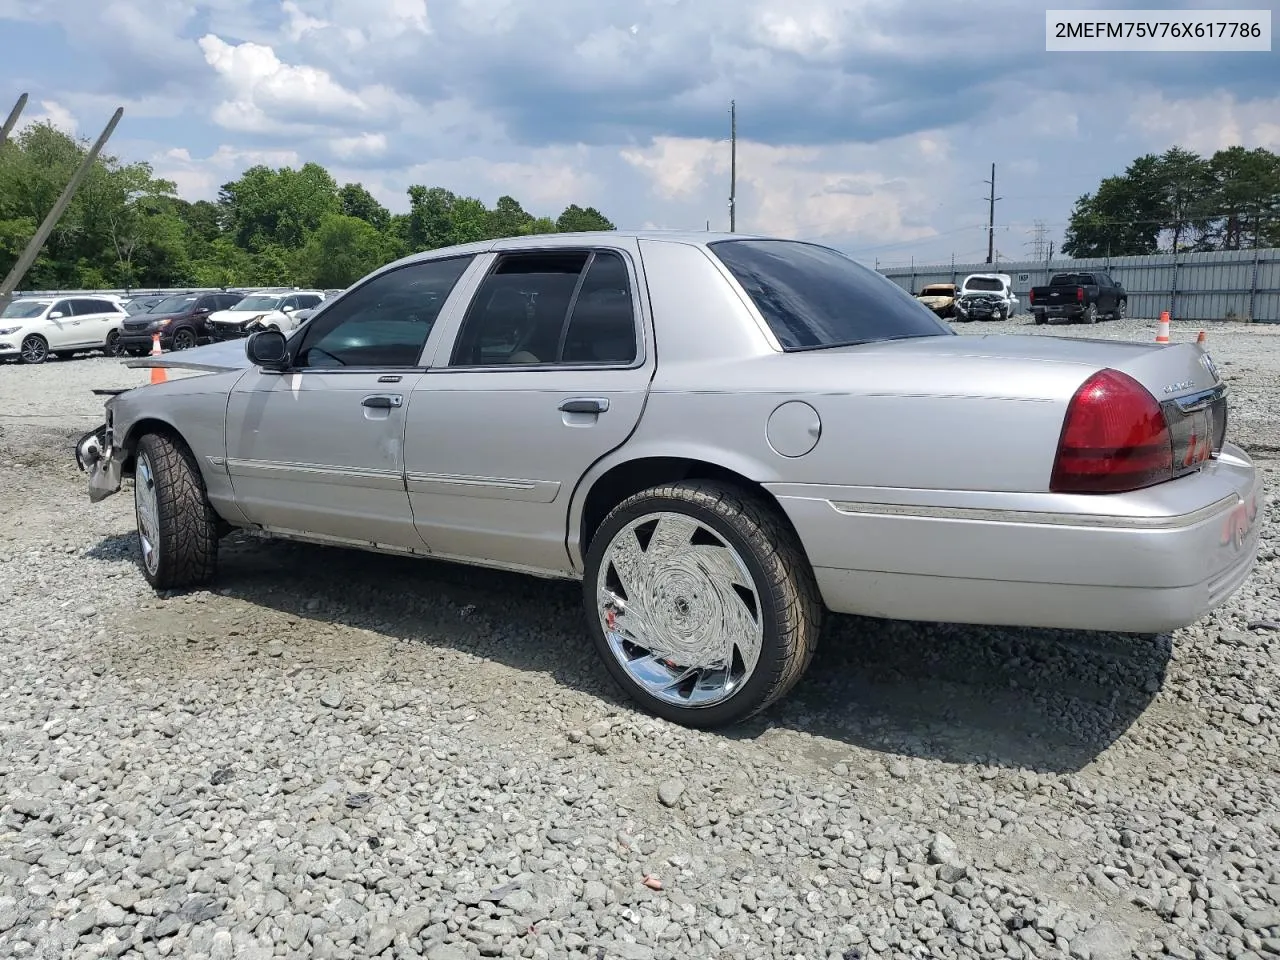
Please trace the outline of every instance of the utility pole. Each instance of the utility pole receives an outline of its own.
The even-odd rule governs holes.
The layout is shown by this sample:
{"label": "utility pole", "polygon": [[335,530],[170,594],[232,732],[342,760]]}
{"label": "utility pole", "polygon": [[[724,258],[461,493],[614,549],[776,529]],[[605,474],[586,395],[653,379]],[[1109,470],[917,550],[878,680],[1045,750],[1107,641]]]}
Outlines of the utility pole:
{"label": "utility pole", "polygon": [[0,146],[3,146],[15,125],[27,102],[28,98],[28,94],[24,92],[20,96],[18,100],[0,130]]}
{"label": "utility pole", "polygon": [[39,254],[45,243],[73,198],[79,186],[91,170],[99,154],[123,115],[123,107],[118,107],[102,133],[86,154],[80,165],[13,267],[0,284],[0,310],[10,303],[13,290],[23,278]]}
{"label": "utility pole", "polygon": [[995,196],[995,164],[993,161],[991,169],[991,179],[983,182],[989,183],[990,187],[990,192],[988,197],[989,205],[988,240],[988,252],[986,260],[987,265],[993,263],[994,245],[994,203],[1001,198]]}
{"label": "utility pole", "polygon": [[731,159],[729,209],[730,233],[736,233],[736,101],[731,100],[731,136],[730,140],[731,146]]}

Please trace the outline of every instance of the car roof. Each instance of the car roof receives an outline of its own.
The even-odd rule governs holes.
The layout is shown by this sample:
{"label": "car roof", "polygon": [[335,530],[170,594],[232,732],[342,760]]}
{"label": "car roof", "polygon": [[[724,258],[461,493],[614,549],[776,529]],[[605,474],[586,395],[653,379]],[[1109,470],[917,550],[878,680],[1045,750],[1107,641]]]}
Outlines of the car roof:
{"label": "car roof", "polygon": [[414,263],[461,255],[563,247],[576,247],[584,245],[609,245],[620,240],[635,240],[658,241],[697,246],[705,246],[723,240],[779,240],[816,246],[824,246],[808,241],[765,235],[685,230],[647,230],[610,230],[540,234],[478,241],[433,249],[410,254],[381,268],[377,272]]}

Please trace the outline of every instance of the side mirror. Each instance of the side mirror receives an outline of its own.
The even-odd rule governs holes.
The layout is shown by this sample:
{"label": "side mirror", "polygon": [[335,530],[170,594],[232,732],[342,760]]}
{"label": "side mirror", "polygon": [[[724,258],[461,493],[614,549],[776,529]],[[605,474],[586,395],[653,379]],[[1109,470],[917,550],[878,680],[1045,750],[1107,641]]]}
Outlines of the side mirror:
{"label": "side mirror", "polygon": [[296,308],[292,305],[287,305],[282,308],[282,312],[286,313],[290,313],[294,312]]}
{"label": "side mirror", "polygon": [[282,371],[287,368],[289,360],[286,337],[280,331],[271,329],[255,332],[248,337],[245,348],[248,359],[255,365],[269,370]]}
{"label": "side mirror", "polygon": [[55,320],[63,318],[64,314],[60,311],[54,311],[49,314],[47,318]]}

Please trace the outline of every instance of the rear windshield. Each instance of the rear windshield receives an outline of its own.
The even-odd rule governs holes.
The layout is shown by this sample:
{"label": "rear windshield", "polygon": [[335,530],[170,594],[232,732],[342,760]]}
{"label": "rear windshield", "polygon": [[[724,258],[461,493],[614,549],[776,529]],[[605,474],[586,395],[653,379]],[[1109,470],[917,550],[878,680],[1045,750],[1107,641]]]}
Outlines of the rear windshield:
{"label": "rear windshield", "polygon": [[1089,274],[1064,274],[1054,275],[1050,281],[1050,286],[1061,285],[1073,286],[1090,285],[1094,282],[1093,275]]}
{"label": "rear windshield", "polygon": [[785,351],[793,351],[850,345],[885,340],[958,334],[893,281],[828,248],[804,242],[780,240],[726,240],[709,243],[709,249],[721,260],[749,295]]}
{"label": "rear windshield", "polygon": [[984,278],[978,277],[967,280],[965,284],[965,289],[975,291],[1003,291],[1004,285],[1000,280],[992,278]]}

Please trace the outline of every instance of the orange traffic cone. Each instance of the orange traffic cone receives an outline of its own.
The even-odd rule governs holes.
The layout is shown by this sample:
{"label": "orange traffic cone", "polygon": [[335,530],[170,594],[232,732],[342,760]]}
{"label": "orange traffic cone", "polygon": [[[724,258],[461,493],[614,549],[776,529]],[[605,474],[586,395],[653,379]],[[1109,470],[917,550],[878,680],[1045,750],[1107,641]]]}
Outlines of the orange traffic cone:
{"label": "orange traffic cone", "polygon": [[[165,369],[160,367],[151,367],[151,384],[154,384],[167,382],[167,373]],[[160,337],[159,333],[154,333],[152,339],[152,347],[150,355],[154,357],[162,355],[162,351]]]}
{"label": "orange traffic cone", "polygon": [[1170,343],[1170,317],[1168,311],[1162,311],[1160,317],[1158,331],[1155,342],[1161,344],[1166,344]]}
{"label": "orange traffic cone", "polygon": [[1196,339],[1197,344],[1202,346],[1207,343],[1207,335],[1205,331],[1201,330],[1198,335],[1197,340]]}

